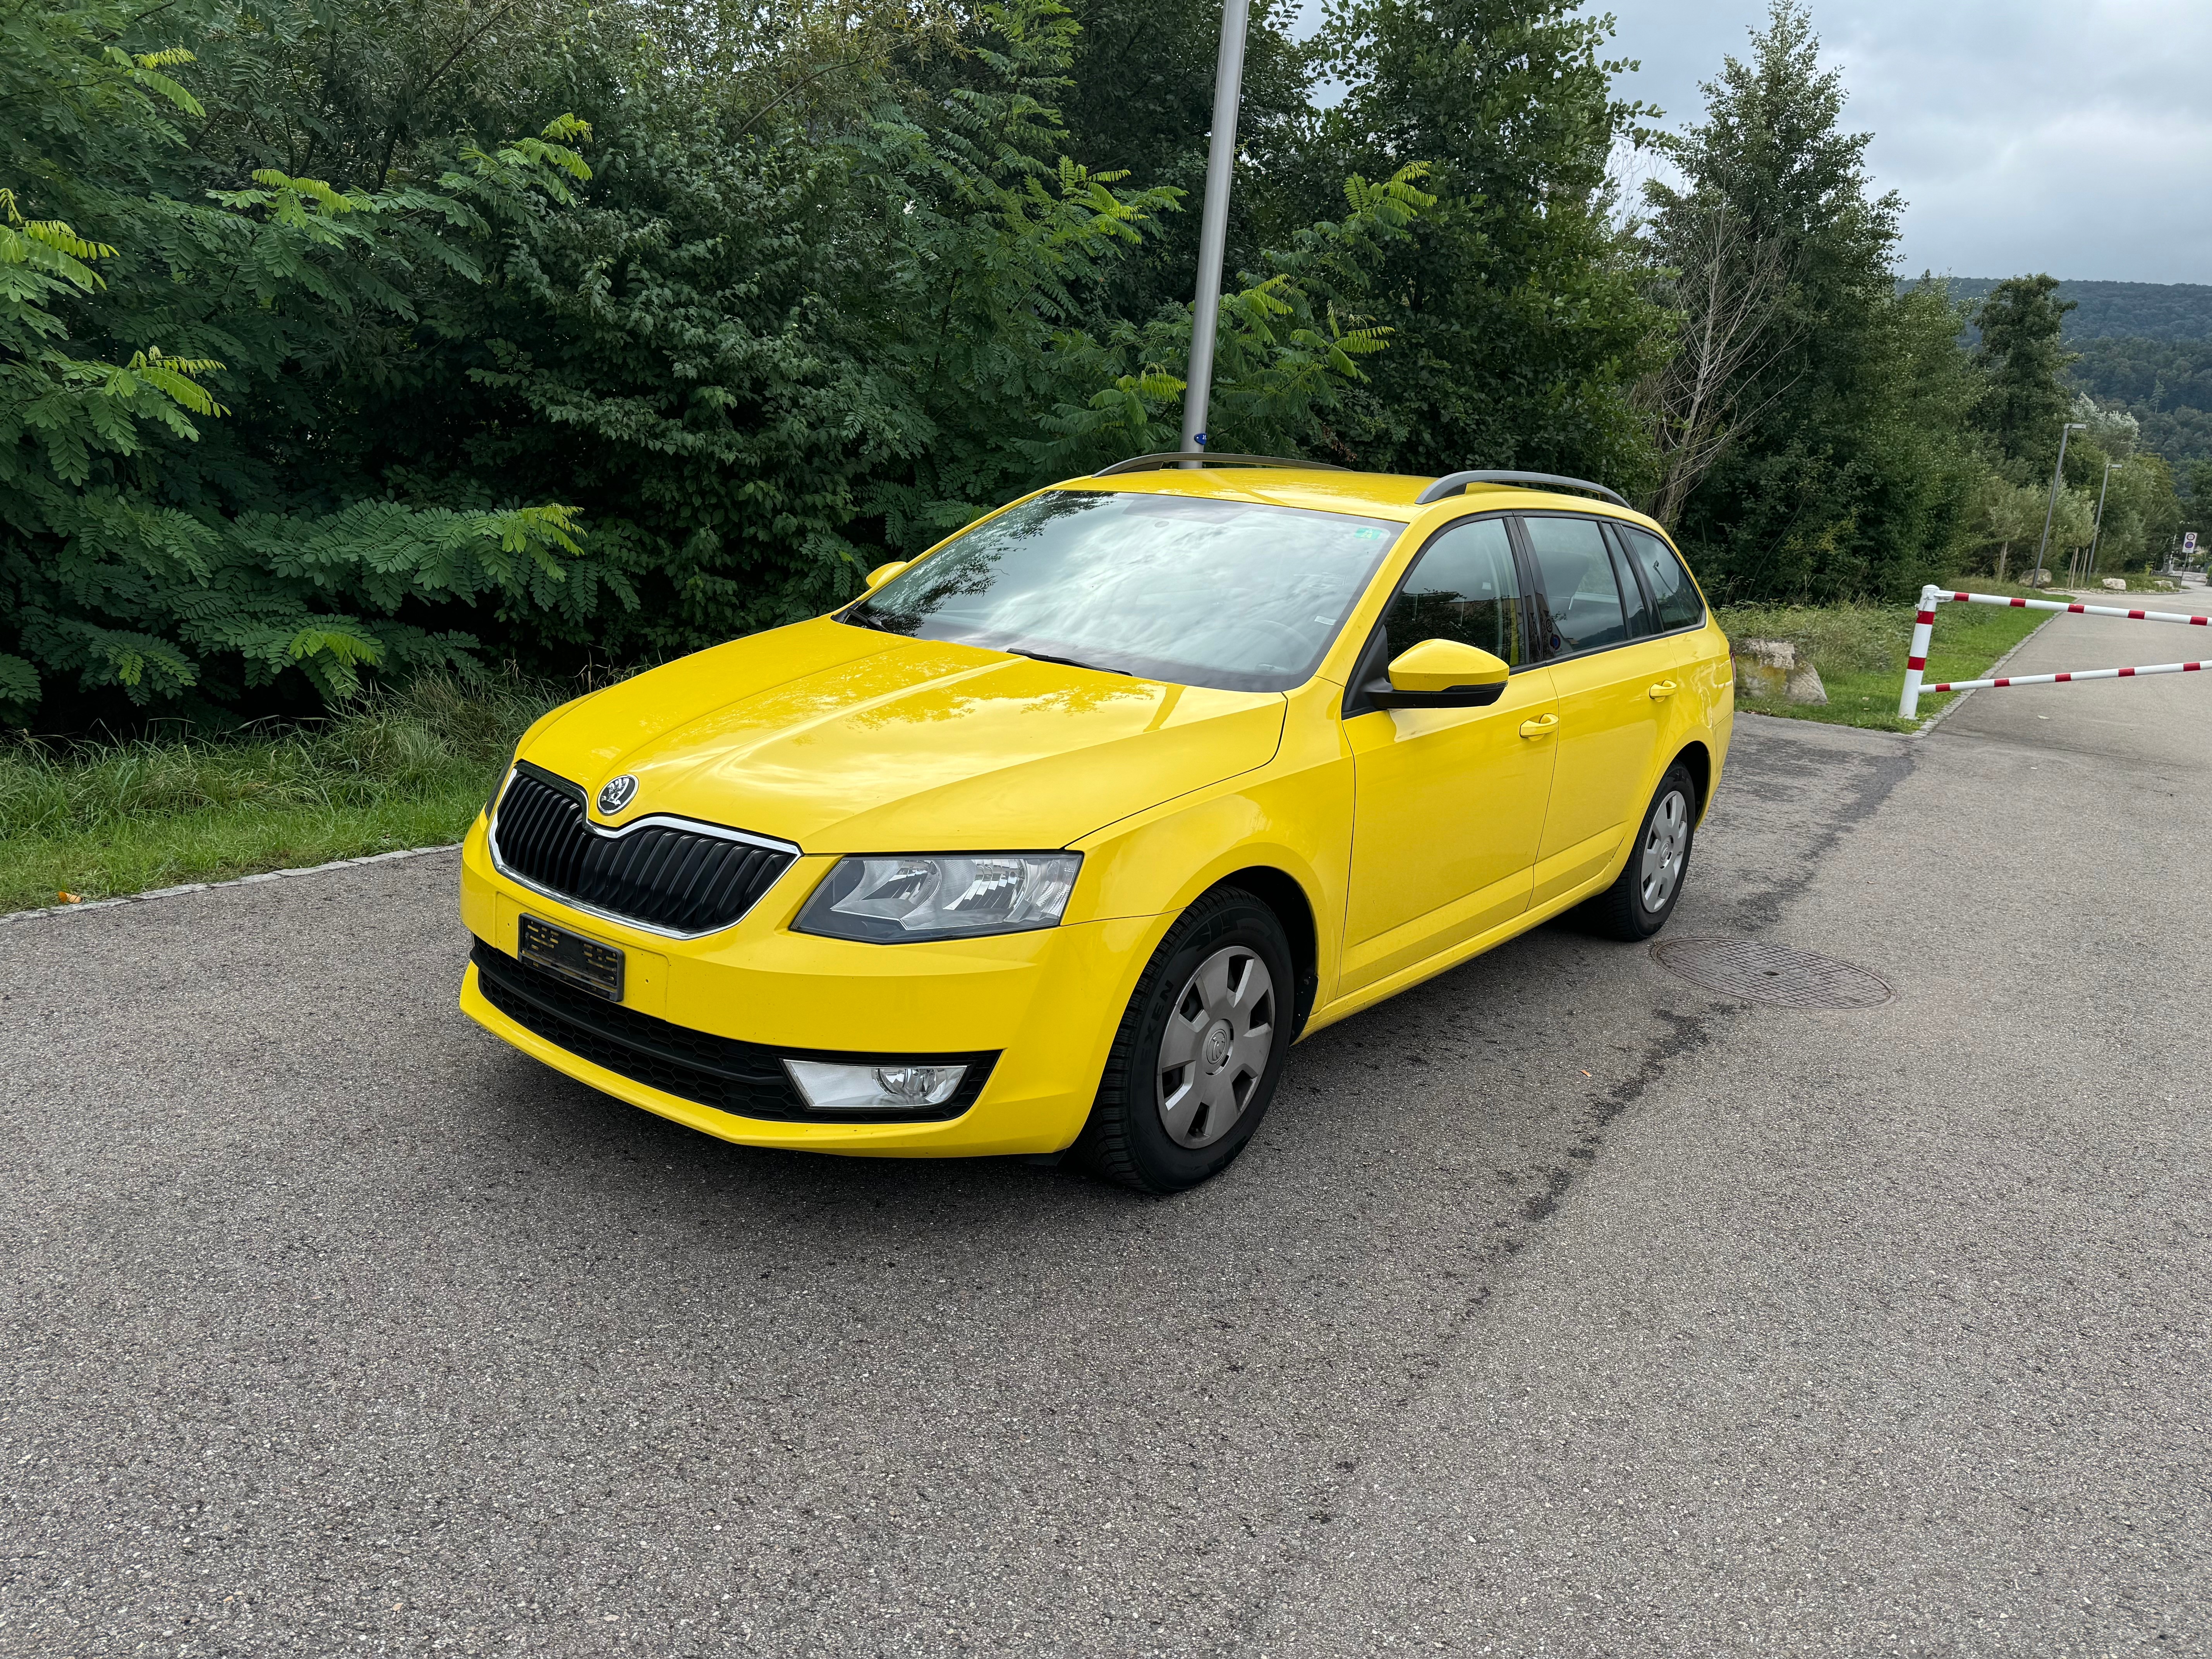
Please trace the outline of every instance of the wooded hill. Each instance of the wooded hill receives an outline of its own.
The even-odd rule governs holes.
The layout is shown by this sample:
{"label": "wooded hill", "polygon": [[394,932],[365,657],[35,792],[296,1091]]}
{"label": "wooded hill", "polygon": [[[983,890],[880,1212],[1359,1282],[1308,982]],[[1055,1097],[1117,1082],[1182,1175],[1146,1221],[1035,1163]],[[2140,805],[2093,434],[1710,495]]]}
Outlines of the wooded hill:
{"label": "wooded hill", "polygon": [[2191,464],[2212,460],[2212,340],[2183,341],[2148,337],[2093,337],[2080,343],[2080,356],[2067,371],[2075,384],[2107,406],[2118,405],[2139,422],[2142,446],[2166,460],[2179,476],[2190,477]]}
{"label": "wooded hill", "polygon": [[[2061,279],[2054,296],[2062,303],[2071,302],[2075,308],[2066,314],[2063,326],[2064,340],[2073,347],[2097,338],[2133,338],[2167,341],[2212,341],[2212,285],[2180,283],[2172,284]],[[1976,307],[2002,279],[1954,277],[1948,281],[1952,297]]]}

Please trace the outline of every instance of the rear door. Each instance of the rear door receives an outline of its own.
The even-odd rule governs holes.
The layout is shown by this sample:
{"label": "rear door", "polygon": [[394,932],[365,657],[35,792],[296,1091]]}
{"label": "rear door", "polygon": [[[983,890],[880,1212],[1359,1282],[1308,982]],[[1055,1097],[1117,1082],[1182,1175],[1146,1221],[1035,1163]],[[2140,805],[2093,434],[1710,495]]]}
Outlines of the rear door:
{"label": "rear door", "polygon": [[1559,718],[1553,787],[1532,883],[1531,903],[1538,905],[1601,874],[1642,817],[1656,765],[1671,659],[1666,641],[1652,637],[1655,623],[1647,596],[1596,518],[1568,513],[1521,514],[1519,519],[1537,605],[1537,630],[1550,667]]}
{"label": "rear door", "polygon": [[1665,678],[1678,687],[1668,697],[1672,724],[1686,741],[1689,726],[1714,723],[1717,712],[1713,705],[1724,695],[1715,681],[1726,679],[1717,672],[1725,665],[1725,653],[1703,629],[1706,613],[1701,596],[1674,550],[1657,535],[1633,525],[1611,520],[1607,527],[1644,591],[1650,613],[1651,632],[1665,640]]}

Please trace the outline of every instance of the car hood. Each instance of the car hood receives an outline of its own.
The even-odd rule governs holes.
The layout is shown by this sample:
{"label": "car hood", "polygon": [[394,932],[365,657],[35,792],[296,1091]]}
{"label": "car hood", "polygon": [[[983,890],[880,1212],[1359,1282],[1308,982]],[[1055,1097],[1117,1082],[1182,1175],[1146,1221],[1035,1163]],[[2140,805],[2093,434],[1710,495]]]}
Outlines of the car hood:
{"label": "car hood", "polygon": [[653,813],[672,813],[793,841],[809,853],[1059,848],[1122,817],[1267,763],[1278,748],[1286,706],[1283,696],[1189,687],[1056,665],[963,645],[887,635],[823,618],[751,636],[640,675],[580,701],[532,734],[522,757],[581,785],[594,799],[605,781],[628,772],[640,787],[615,823]]}

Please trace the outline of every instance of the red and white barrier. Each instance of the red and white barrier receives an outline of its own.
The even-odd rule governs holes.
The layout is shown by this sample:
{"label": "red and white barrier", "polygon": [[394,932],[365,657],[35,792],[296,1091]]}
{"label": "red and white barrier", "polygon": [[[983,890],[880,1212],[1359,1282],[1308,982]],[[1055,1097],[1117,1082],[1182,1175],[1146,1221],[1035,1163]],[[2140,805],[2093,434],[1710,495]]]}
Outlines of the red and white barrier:
{"label": "red and white barrier", "polygon": [[1922,691],[1955,691],[2033,684],[2045,684],[2202,671],[2203,663],[2193,662],[2074,672],[2048,675],[2006,677],[1925,685],[1922,684],[1937,604],[1947,601],[2212,627],[2212,617],[2091,605],[1943,591],[1930,584],[1923,589],[1910,648],[1899,710],[1900,717],[1915,719]]}
{"label": "red and white barrier", "polygon": [[1947,601],[2093,615],[2203,626],[2212,625],[2212,617],[2177,613],[2153,612],[2109,606],[1942,591],[1931,586],[1923,591],[1923,609],[1926,611],[1930,595],[1937,602]]}
{"label": "red and white barrier", "polygon": [[2023,685],[2059,684],[2109,678],[2122,678],[2179,672],[2199,672],[2205,666],[2203,662],[2190,662],[2063,672],[2051,674],[1996,678],[1962,682],[1937,683],[1923,688],[1930,692],[1945,692]]}

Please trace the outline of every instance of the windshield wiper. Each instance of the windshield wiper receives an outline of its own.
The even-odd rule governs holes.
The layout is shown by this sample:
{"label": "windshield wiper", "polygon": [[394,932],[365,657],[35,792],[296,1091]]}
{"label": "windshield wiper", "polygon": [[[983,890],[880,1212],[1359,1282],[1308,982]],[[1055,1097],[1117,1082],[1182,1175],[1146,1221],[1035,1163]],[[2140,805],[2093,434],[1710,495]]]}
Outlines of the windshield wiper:
{"label": "windshield wiper", "polygon": [[995,647],[1008,653],[1045,663],[1131,677],[1128,672],[1060,656],[1010,647]]}

